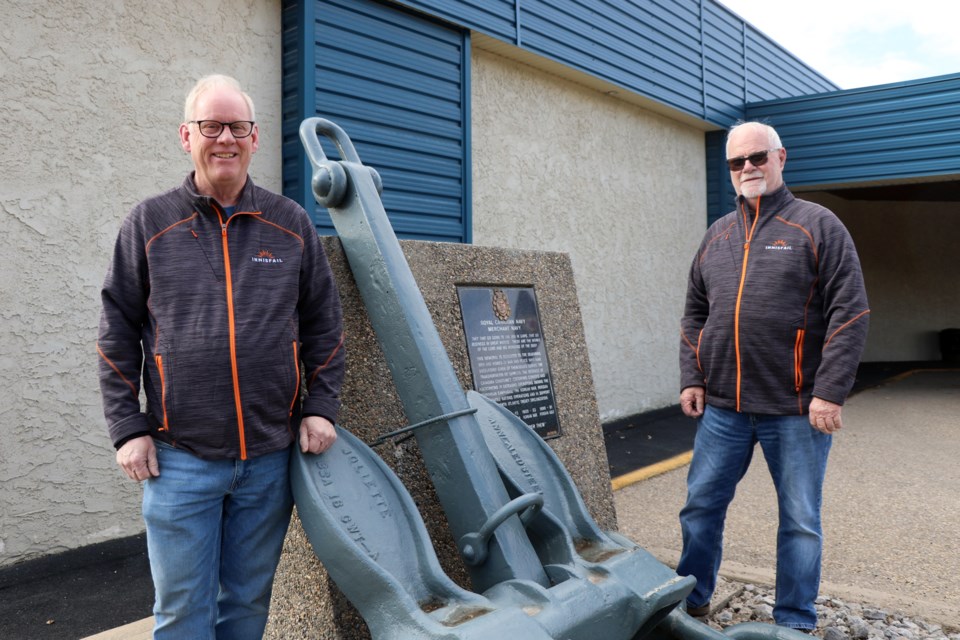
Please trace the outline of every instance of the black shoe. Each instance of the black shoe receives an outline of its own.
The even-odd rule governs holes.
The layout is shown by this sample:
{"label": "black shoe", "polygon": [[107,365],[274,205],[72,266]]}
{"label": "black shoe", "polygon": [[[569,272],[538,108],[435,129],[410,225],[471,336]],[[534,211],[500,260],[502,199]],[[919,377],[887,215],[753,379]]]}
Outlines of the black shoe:
{"label": "black shoe", "polygon": [[686,610],[687,614],[693,617],[698,617],[698,618],[707,616],[710,612],[710,602],[708,602],[701,606],[695,607],[691,607],[688,605]]}

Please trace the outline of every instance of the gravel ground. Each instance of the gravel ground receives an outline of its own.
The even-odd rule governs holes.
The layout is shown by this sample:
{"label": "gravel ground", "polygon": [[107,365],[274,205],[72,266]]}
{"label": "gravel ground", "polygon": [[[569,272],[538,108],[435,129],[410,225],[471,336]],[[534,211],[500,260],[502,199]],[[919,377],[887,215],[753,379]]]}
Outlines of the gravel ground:
{"label": "gravel ground", "polygon": [[[868,604],[852,603],[829,597],[822,596],[817,600],[818,626],[813,634],[826,640],[960,640],[960,629],[945,629],[941,625],[928,623],[921,619],[908,617],[901,612],[872,606]],[[749,584],[736,586],[726,601],[719,604],[704,621],[712,627],[720,629],[743,622],[751,621],[773,623],[772,615],[774,600],[773,589]]]}

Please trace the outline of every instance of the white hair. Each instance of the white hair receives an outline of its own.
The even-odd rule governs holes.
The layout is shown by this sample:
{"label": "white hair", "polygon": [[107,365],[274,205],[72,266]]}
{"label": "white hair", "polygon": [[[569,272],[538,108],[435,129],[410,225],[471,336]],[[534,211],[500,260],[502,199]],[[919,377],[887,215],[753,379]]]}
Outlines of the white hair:
{"label": "white hair", "polygon": [[185,101],[184,108],[184,122],[188,122],[194,119],[194,113],[197,102],[202,94],[210,89],[219,88],[229,88],[237,91],[242,96],[248,107],[250,114],[250,120],[256,121],[253,101],[249,95],[243,91],[239,82],[232,77],[220,74],[211,74],[203,77],[199,79],[188,94]]}
{"label": "white hair", "polygon": [[766,132],[768,140],[769,149],[778,149],[783,147],[778,133],[773,127],[763,122],[757,121],[737,121],[729,130],[727,136],[727,145],[729,142],[730,138],[734,132],[743,127],[756,128],[761,128]]}

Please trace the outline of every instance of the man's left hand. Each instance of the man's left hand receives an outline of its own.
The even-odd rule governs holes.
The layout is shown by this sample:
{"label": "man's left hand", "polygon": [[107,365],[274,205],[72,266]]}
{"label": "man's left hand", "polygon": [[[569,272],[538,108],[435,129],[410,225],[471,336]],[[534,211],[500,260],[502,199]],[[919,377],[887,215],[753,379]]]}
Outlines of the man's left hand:
{"label": "man's left hand", "polygon": [[816,397],[814,397],[809,406],[809,421],[812,427],[828,435],[840,430],[842,427],[841,412],[842,406]]}
{"label": "man's left hand", "polygon": [[318,454],[328,449],[337,440],[337,435],[333,425],[329,420],[320,416],[307,416],[302,419],[300,427],[299,441],[301,452]]}

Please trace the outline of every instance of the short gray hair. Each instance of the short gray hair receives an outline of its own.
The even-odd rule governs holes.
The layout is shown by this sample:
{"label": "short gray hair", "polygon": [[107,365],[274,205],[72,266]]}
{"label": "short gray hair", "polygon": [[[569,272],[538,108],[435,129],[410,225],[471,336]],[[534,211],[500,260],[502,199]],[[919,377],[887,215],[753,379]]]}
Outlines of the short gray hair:
{"label": "short gray hair", "polygon": [[187,95],[184,105],[184,123],[194,119],[194,112],[197,102],[202,94],[211,89],[218,88],[228,88],[233,89],[240,93],[249,108],[250,115],[250,119],[256,121],[254,105],[253,101],[249,95],[243,91],[239,82],[232,77],[220,74],[210,74],[199,79]]}
{"label": "short gray hair", "polygon": [[727,137],[728,144],[730,137],[734,131],[742,127],[748,126],[752,128],[759,127],[765,130],[768,138],[769,148],[774,149],[782,148],[782,143],[778,133],[772,126],[765,122],[759,121],[749,121],[739,120],[728,130]]}

